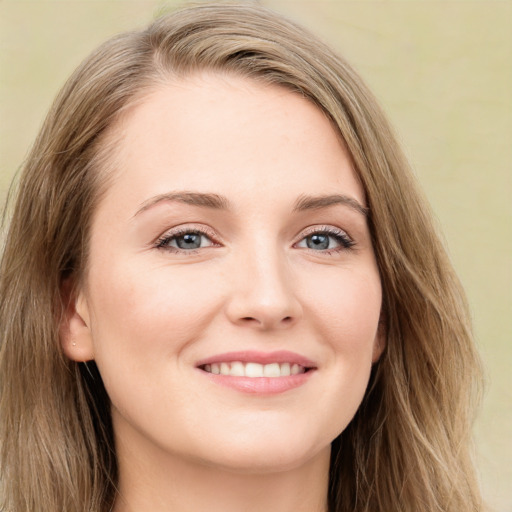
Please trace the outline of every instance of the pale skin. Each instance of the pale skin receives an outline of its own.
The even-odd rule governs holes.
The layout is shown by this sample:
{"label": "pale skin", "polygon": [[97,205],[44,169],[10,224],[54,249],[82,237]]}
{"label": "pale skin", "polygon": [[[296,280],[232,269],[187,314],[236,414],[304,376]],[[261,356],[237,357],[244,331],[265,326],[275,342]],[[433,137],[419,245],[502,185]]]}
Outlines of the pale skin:
{"label": "pale skin", "polygon": [[[76,362],[95,359],[110,397],[119,466],[119,495],[113,512],[230,512],[271,510],[275,512],[326,512],[330,443],[351,421],[363,397],[373,365],[384,349],[380,332],[381,286],[367,222],[364,193],[339,137],[321,111],[296,93],[239,77],[202,73],[159,85],[112,127],[115,135],[114,175],[94,214],[85,283],[70,304],[61,337],[65,354]],[[246,369],[253,358],[283,372],[276,377],[243,377],[216,375],[211,361],[226,359],[224,368],[231,368],[233,351]],[[299,374],[288,378],[287,357],[295,365]]]}

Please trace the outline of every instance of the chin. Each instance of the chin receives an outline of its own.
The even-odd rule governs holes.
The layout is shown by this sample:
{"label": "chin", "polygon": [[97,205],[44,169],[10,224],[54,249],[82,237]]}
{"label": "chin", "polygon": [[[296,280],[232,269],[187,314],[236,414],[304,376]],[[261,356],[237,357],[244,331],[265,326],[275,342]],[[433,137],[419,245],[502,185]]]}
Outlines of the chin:
{"label": "chin", "polygon": [[208,465],[215,466],[226,471],[244,474],[261,474],[281,472],[296,469],[315,458],[323,456],[328,458],[330,454],[331,441],[327,439],[321,440],[308,438],[306,435],[302,435],[298,432],[291,434],[289,432],[265,436],[260,431],[249,439],[245,436],[234,436],[225,444],[220,442],[216,445],[219,449],[204,455],[203,461]]}
{"label": "chin", "polygon": [[260,475],[292,471],[301,467],[324,452],[330,455],[330,445],[319,452],[308,453],[299,455],[295,453],[255,453],[251,452],[245,455],[237,456],[239,454],[233,454],[221,460],[211,461],[207,464],[225,471],[240,474],[260,474]]}

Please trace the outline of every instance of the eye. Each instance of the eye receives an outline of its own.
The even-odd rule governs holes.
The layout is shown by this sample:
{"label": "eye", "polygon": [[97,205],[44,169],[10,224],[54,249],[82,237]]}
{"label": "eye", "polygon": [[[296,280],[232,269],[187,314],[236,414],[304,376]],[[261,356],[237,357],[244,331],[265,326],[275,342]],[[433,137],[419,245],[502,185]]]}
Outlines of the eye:
{"label": "eye", "polygon": [[187,229],[176,232],[167,233],[158,240],[156,244],[158,248],[173,249],[180,251],[190,251],[212,246],[214,245],[212,239],[205,233],[199,230],[191,229]]}
{"label": "eye", "polygon": [[297,243],[295,247],[310,249],[316,251],[320,251],[327,252],[339,250],[350,249],[354,244],[354,242],[343,230],[335,228],[330,228],[328,229],[318,229],[308,234]]}

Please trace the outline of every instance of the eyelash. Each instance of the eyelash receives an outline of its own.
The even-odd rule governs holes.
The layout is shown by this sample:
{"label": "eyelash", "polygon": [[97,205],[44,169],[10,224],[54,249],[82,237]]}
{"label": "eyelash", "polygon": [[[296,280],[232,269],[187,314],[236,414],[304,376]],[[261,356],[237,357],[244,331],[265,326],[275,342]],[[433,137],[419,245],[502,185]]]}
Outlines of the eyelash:
{"label": "eyelash", "polygon": [[215,234],[209,230],[203,227],[199,228],[193,227],[185,227],[179,228],[171,232],[166,233],[156,241],[156,248],[163,249],[174,253],[185,254],[195,254],[200,249],[204,249],[204,247],[196,249],[182,249],[170,246],[169,244],[174,240],[189,234],[197,235],[206,237],[211,241],[211,245],[207,247],[218,246],[221,244],[215,242]]}
{"label": "eyelash", "polygon": [[[156,248],[166,250],[175,253],[193,255],[200,249],[206,248],[202,247],[195,249],[180,249],[169,245],[172,241],[185,235],[192,234],[206,237],[212,244],[206,247],[221,246],[215,240],[215,234],[204,228],[188,227],[185,226],[177,229],[158,238],[155,244]],[[331,226],[317,226],[309,229],[302,233],[299,241],[294,243],[294,247],[301,242],[313,235],[325,235],[335,240],[340,245],[332,249],[318,250],[307,248],[310,251],[330,255],[347,250],[352,250],[356,243],[350,238],[346,232],[338,228],[334,228]]]}
{"label": "eyelash", "polygon": [[308,248],[309,251],[318,252],[322,254],[330,255],[348,250],[353,250],[354,246],[356,245],[354,240],[348,236],[348,235],[344,230],[330,226],[317,226],[310,228],[301,234],[301,239],[293,245],[296,245],[309,237],[313,235],[325,235],[334,239],[340,246],[331,249],[317,250]]}

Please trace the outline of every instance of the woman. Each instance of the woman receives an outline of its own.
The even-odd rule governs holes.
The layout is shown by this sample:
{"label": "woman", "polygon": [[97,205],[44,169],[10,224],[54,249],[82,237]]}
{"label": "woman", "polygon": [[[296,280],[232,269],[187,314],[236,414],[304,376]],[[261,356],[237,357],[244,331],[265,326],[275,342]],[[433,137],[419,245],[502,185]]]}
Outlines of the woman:
{"label": "woman", "polygon": [[471,339],[465,299],[394,137],[375,101],[353,69],[300,27],[256,5],[205,4],[158,19],[145,31],[121,35],[105,43],[80,66],[59,95],[46,120],[21,177],[1,266],[1,414],[3,509],[11,511],[166,511],[170,510],[439,511],[483,510],[470,457],[470,428],[479,388],[479,363]]}

